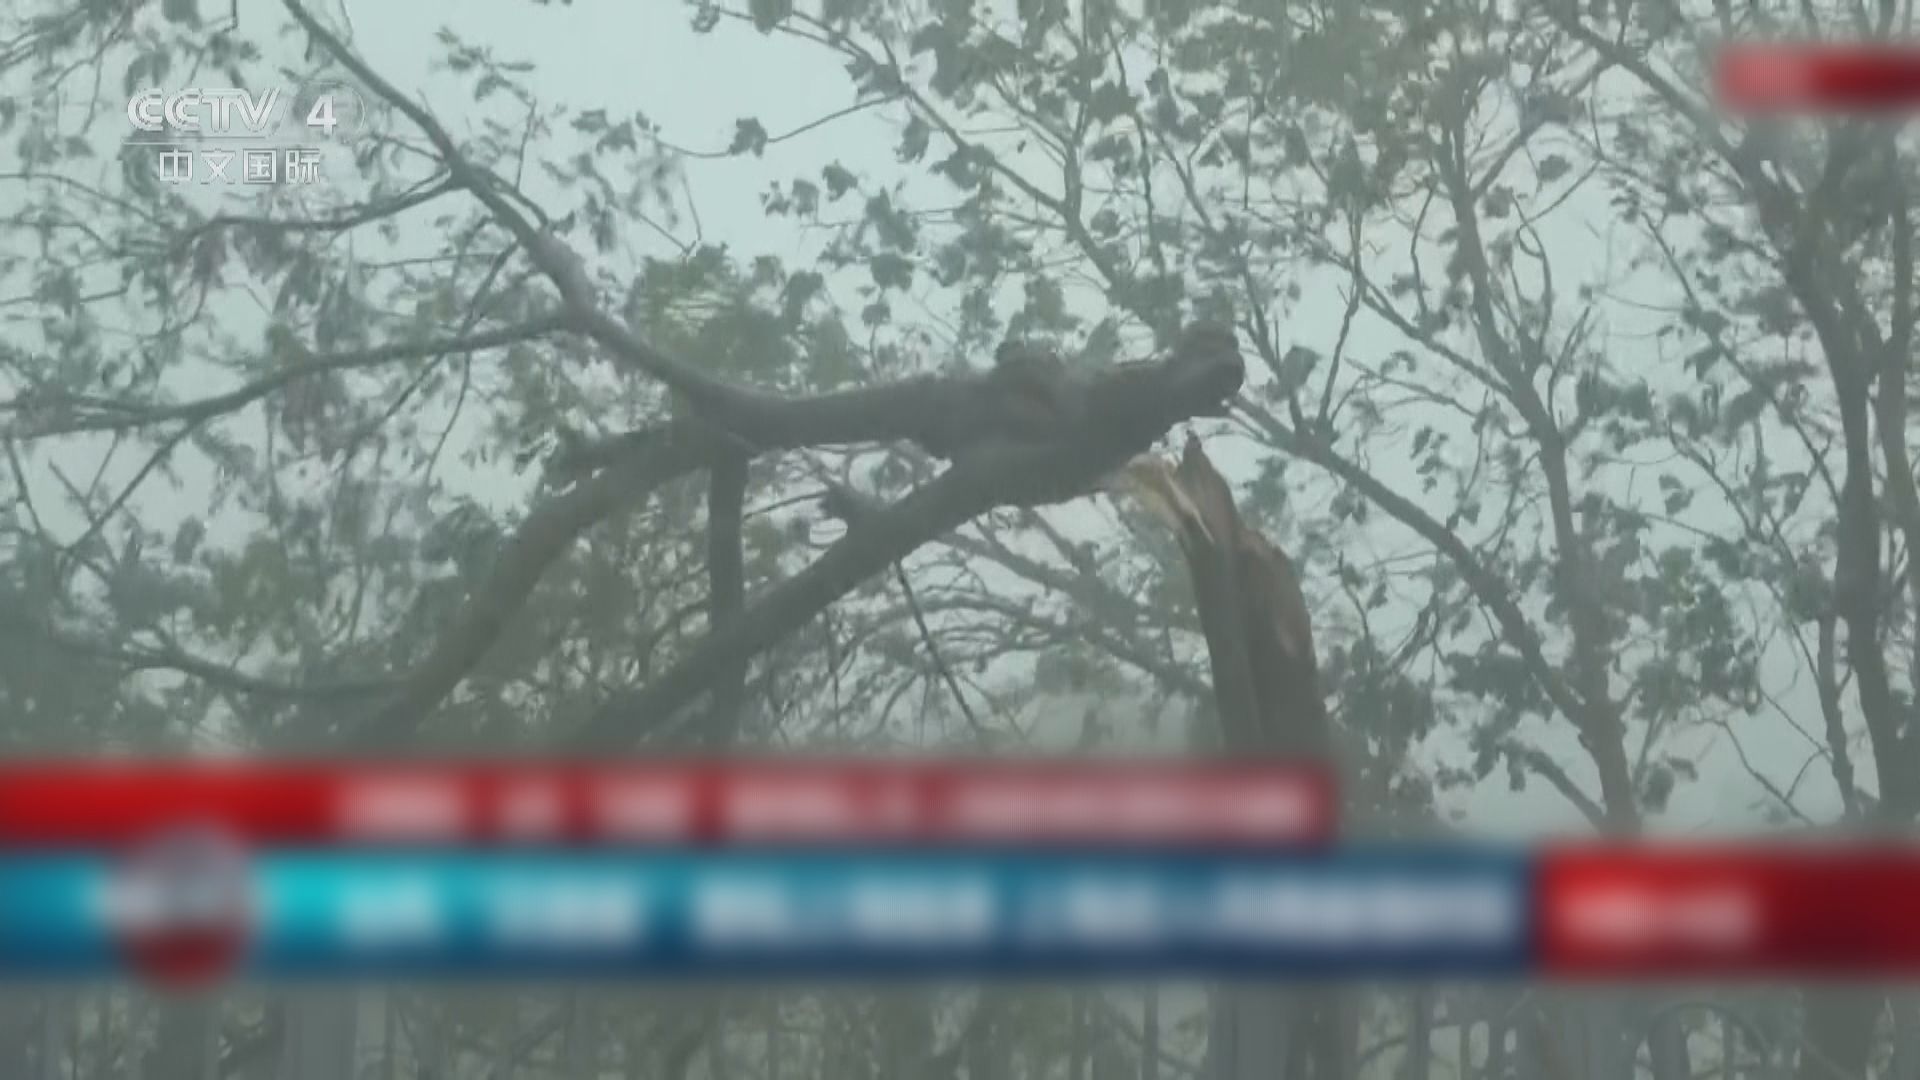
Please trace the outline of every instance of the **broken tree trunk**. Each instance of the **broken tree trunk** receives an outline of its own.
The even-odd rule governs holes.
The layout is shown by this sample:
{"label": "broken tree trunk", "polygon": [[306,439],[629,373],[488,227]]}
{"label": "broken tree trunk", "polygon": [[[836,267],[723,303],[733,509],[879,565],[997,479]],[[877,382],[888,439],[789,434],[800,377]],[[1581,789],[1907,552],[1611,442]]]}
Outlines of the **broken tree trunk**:
{"label": "broken tree trunk", "polygon": [[[1137,458],[1125,471],[1125,486],[1176,532],[1189,571],[1208,652],[1224,752],[1235,756],[1264,755],[1333,763],[1333,747],[1326,709],[1320,690],[1310,617],[1292,563],[1283,551],[1240,518],[1229,487],[1194,438],[1189,437],[1177,466],[1153,456]],[[1235,985],[1216,989],[1211,1008],[1207,1069],[1208,1080],[1345,1080],[1352,1075],[1358,1032],[1355,994],[1345,988]]]}

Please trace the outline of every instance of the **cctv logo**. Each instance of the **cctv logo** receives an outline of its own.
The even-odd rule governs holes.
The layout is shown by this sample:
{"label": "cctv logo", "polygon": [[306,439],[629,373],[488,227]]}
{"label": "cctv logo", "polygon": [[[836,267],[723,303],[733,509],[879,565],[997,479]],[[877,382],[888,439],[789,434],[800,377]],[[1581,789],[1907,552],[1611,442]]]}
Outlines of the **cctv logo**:
{"label": "cctv logo", "polygon": [[258,95],[240,89],[213,88],[209,89],[186,89],[171,93],[155,89],[144,90],[130,98],[127,108],[128,120],[137,131],[152,134],[205,134],[217,137],[265,137],[272,134],[281,91],[270,88]]}

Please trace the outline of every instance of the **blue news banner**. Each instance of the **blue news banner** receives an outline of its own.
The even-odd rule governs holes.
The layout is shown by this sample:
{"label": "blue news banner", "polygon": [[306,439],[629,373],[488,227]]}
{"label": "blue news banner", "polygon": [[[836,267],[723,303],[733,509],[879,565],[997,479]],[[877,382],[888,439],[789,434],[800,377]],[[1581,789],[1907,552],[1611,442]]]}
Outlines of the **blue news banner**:
{"label": "blue news banner", "polygon": [[[265,851],[246,862],[250,918],[231,972],[250,977],[622,977],[928,974],[1332,975],[1517,972],[1529,953],[1529,873],[1519,857],[1463,852],[1349,853],[1273,857],[1229,854],[711,853],[361,853]],[[110,911],[117,864],[104,855],[0,855],[0,977],[102,976],[127,972],[126,952]]]}

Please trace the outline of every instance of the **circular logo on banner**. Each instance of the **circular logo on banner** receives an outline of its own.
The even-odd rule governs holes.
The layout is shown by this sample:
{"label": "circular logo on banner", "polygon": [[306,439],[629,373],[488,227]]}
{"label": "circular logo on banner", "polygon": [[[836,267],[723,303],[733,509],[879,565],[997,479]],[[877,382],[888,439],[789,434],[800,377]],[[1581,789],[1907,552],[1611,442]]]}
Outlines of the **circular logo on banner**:
{"label": "circular logo on banner", "polygon": [[114,940],[134,973],[163,986],[186,989],[218,980],[234,968],[246,948],[253,929],[254,899],[246,854],[236,842],[215,829],[195,827],[167,832],[133,852],[117,869],[109,886],[108,915]]}

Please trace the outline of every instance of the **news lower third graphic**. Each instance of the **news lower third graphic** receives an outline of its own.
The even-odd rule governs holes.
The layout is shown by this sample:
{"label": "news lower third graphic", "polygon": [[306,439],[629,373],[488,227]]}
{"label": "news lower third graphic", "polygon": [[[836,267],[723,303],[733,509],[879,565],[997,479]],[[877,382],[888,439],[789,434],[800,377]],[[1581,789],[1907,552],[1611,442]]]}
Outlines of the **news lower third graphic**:
{"label": "news lower third graphic", "polygon": [[247,845],[354,848],[420,847],[884,845],[1112,847],[1203,846],[1269,850],[1316,848],[1331,842],[1336,816],[1335,791],[1325,770],[1276,763],[1111,761],[1095,766],[1042,762],[861,761],[822,759],[593,763],[459,762],[352,763],[228,761],[157,763],[98,761],[0,763],[0,850],[113,846],[145,841],[155,830],[210,823]]}
{"label": "news lower third graphic", "polygon": [[948,975],[1213,974],[1358,976],[1425,972],[1505,975],[1522,971],[1529,950],[1524,864],[1502,855],[1402,853],[1343,857],[1006,852],[261,852],[238,877],[206,851],[131,856],[50,855],[0,856],[0,974],[33,978],[137,974],[163,984],[198,983],[220,975],[259,978],[461,977],[465,978]]}
{"label": "news lower third graphic", "polygon": [[126,114],[132,131],[126,145],[152,167],[154,178],[168,185],[310,185],[324,181],[327,152],[346,146],[366,131],[364,99],[345,83],[326,82],[294,90],[273,87],[255,91],[231,87],[148,88],[129,97]]}
{"label": "news lower third graphic", "polygon": [[1920,971],[1920,845],[1880,838],[1796,844],[1590,843],[1507,850],[1456,842],[1378,846],[1337,840],[1335,789],[1323,769],[1267,762],[859,760],[765,758],[612,762],[25,761],[0,762],[0,979],[135,977],[174,987],[234,978],[642,978],[911,976],[1363,978],[1524,976],[1557,979],[1909,977]]}

